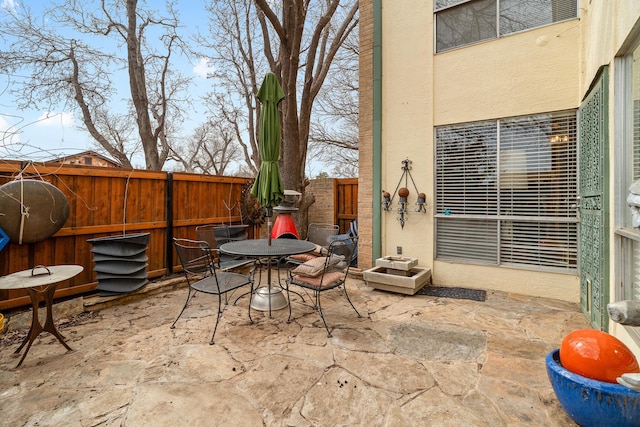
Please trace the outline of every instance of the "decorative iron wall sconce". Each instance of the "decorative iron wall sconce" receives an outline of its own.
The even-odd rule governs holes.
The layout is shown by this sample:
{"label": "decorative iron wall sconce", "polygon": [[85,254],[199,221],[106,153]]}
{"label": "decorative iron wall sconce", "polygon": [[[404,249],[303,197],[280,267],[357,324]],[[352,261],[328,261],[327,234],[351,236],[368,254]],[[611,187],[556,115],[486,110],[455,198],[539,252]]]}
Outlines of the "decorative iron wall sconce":
{"label": "decorative iron wall sconce", "polygon": [[[392,203],[397,193],[399,197],[397,213],[400,215],[397,218],[400,222],[403,229],[406,221],[406,216],[409,212],[408,205],[408,199],[410,192],[408,188],[408,179],[410,178],[417,195],[417,208],[414,212],[419,212],[426,213],[426,194],[419,192],[410,171],[411,167],[410,166],[411,162],[408,158],[402,161],[403,167],[402,165],[403,172],[392,196],[389,192],[383,190],[382,199],[382,209],[385,211],[389,211],[393,210]],[[404,177],[404,187],[400,187],[400,186]]]}

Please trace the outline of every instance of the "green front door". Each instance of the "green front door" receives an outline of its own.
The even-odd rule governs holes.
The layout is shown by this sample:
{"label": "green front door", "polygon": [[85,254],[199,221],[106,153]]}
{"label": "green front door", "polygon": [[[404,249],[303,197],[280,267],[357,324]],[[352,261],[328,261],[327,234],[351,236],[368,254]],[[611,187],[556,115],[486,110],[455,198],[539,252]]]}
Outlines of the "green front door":
{"label": "green front door", "polygon": [[599,72],[588,94],[580,106],[578,114],[579,140],[579,182],[578,186],[579,200],[579,249],[580,295],[581,308],[594,328],[607,331],[608,321],[606,306],[609,299],[609,266],[608,237],[609,233],[608,206],[608,67],[604,66]]}

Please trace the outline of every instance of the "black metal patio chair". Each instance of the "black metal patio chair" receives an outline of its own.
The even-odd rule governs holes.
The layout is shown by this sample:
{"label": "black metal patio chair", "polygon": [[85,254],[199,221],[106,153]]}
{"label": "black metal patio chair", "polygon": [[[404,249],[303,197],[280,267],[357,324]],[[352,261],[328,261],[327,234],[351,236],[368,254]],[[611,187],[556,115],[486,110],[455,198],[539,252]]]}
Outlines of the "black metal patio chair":
{"label": "black metal patio chair", "polygon": [[[206,241],[200,241],[174,238],[174,244],[185,274],[188,285],[188,294],[184,306],[171,326],[172,330],[185,310],[195,292],[218,295],[218,307],[214,329],[211,337],[210,344],[214,344],[214,337],[226,303],[223,306],[222,295],[240,288],[249,284],[250,288],[249,295],[253,295],[253,281],[251,275],[246,275],[224,271],[219,271],[213,260],[212,252]],[[251,299],[248,306],[249,322],[253,323],[251,316]]]}
{"label": "black metal patio chair", "polygon": [[254,261],[245,257],[235,257],[223,254],[222,255],[218,249],[219,243],[215,232],[221,228],[217,225],[203,225],[201,226],[197,226],[195,230],[198,240],[207,242],[212,252],[213,258],[217,268],[224,271],[234,270],[249,264],[253,264]]}
{"label": "black metal patio chair", "polygon": [[339,234],[339,226],[335,224],[315,223],[309,223],[307,230],[307,235],[306,240],[310,241],[318,245],[325,247],[329,246],[330,242],[330,237]]}
{"label": "black metal patio chair", "polygon": [[[291,285],[295,285],[311,291],[314,299],[314,307],[319,313],[329,337],[332,336],[323,313],[320,296],[324,292],[337,288],[341,288],[347,300],[358,316],[362,317],[350,299],[345,285],[352,260],[357,248],[358,236],[334,241],[329,245],[326,256],[317,257],[290,270],[288,277],[285,281],[288,299]],[[289,315],[288,322],[291,322],[291,303],[289,298]]]}

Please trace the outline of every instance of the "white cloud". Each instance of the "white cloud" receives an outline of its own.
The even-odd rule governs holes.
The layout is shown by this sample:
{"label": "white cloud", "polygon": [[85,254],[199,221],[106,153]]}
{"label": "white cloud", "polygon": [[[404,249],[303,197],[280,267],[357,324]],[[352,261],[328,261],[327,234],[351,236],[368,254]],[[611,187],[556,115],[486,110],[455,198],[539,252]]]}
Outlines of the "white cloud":
{"label": "white cloud", "polygon": [[36,119],[36,123],[38,126],[57,127],[63,127],[72,126],[74,122],[74,114],[71,112],[51,112],[45,111],[41,116]]}
{"label": "white cloud", "polygon": [[207,78],[212,75],[215,69],[208,59],[201,57],[199,62],[193,67],[193,71],[196,76],[203,78]]}
{"label": "white cloud", "polygon": [[16,8],[16,5],[14,0],[2,0],[2,1],[0,4],[0,8],[11,11],[11,12],[15,12]]}
{"label": "white cloud", "polygon": [[4,147],[8,145],[20,142],[20,134],[15,124],[11,124],[6,118],[15,118],[15,117],[0,115],[0,147]]}

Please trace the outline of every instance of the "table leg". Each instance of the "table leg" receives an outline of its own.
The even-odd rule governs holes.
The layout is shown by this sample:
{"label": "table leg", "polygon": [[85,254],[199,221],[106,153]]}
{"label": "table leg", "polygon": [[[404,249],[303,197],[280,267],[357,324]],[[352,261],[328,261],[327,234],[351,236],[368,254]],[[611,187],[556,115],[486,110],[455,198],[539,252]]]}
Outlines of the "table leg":
{"label": "table leg", "polygon": [[269,299],[268,297],[269,303],[269,318],[272,318],[271,302],[271,269],[272,265],[271,264],[272,260],[271,257],[268,257],[268,264],[267,266],[268,270],[267,275],[268,291]]}
{"label": "table leg", "polygon": [[[46,285],[42,289],[32,288],[27,288],[26,290],[31,300],[32,306],[32,322],[28,333],[24,340],[14,353],[19,353],[24,346],[27,345],[23,355],[16,367],[20,366],[25,358],[35,338],[43,331],[48,332],[55,336],[68,351],[72,351],[72,349],[66,342],[55,326],[53,319],[53,299],[57,283]],[[42,299],[45,303],[46,309],[46,319],[44,325],[41,324],[38,317],[38,312],[39,304]]]}

